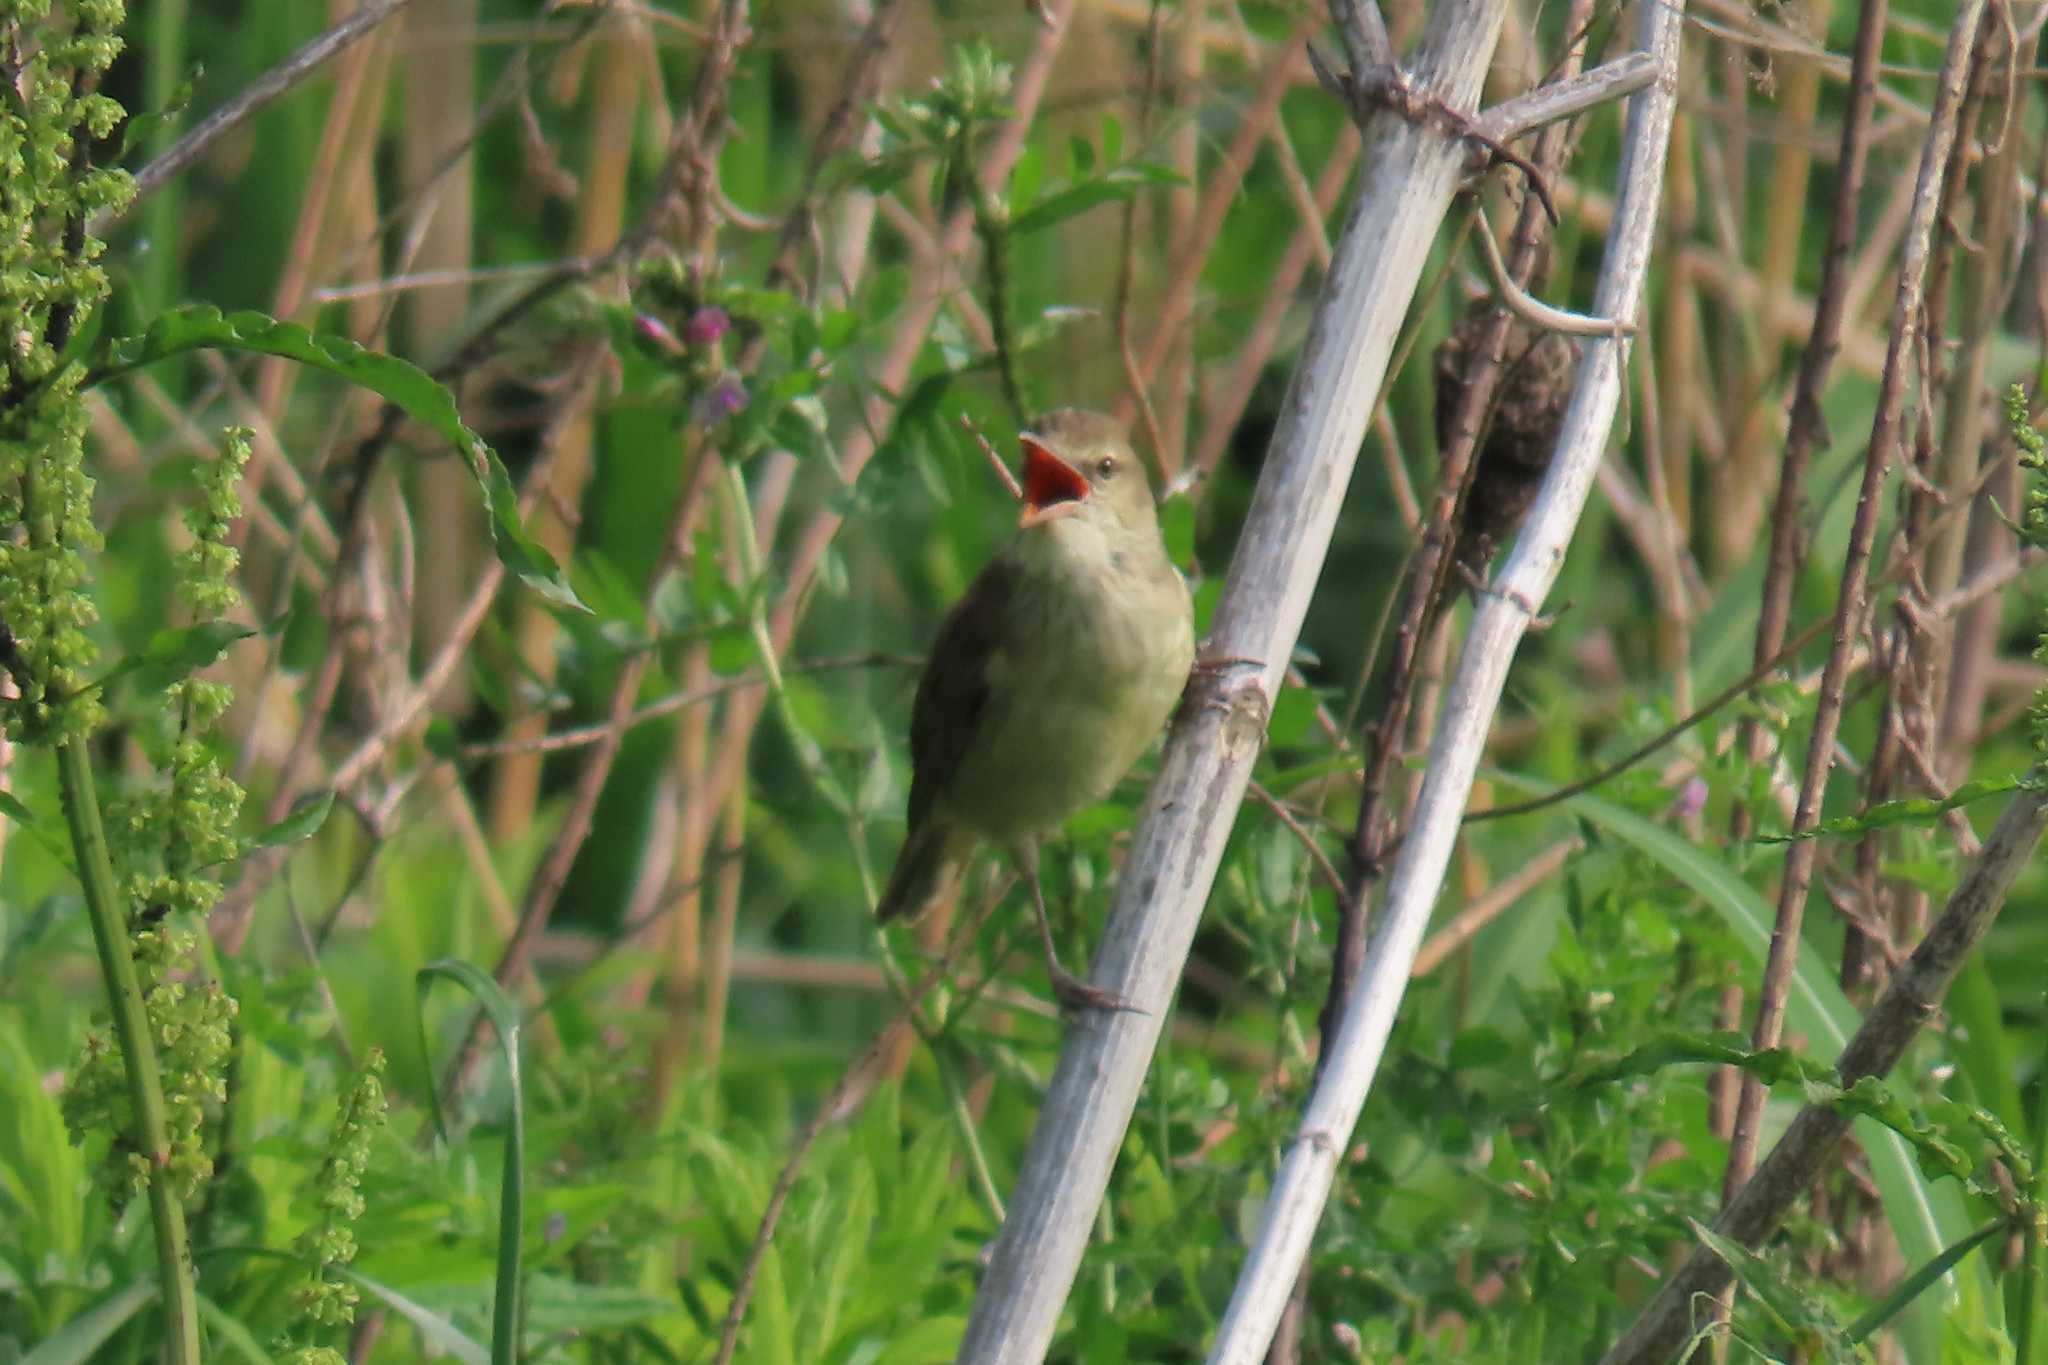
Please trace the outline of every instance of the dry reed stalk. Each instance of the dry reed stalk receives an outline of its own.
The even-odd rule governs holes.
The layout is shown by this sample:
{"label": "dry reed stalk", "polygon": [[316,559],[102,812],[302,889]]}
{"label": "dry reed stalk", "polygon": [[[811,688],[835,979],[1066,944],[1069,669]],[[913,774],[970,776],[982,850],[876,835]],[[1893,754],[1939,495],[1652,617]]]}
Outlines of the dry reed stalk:
{"label": "dry reed stalk", "polygon": [[[1255,92],[1200,201],[1185,220],[1176,220],[1166,284],[1150,320],[1150,337],[1136,364],[1138,381],[1149,387],[1187,332],[1202,271],[1260,144],[1273,136],[1285,136],[1279,116],[1282,99],[1301,79],[1308,36],[1317,25],[1307,20],[1284,41],[1270,49]],[[1131,415],[1128,398],[1118,405],[1117,414],[1127,419]]]}
{"label": "dry reed stalk", "polygon": [[1314,184],[1313,201],[1321,218],[1299,225],[1268,284],[1263,302],[1226,381],[1207,385],[1216,392],[1204,412],[1201,442],[1194,456],[1194,467],[1205,474],[1213,470],[1223,454],[1278,343],[1285,318],[1298,304],[1297,294],[1312,258],[1327,267],[1327,235],[1320,220],[1332,211],[1357,161],[1361,145],[1355,129],[1347,127]]}
{"label": "dry reed stalk", "polygon": [[[399,139],[399,179],[419,203],[405,237],[413,245],[409,269],[462,273],[472,265],[473,157],[462,134],[475,108],[477,0],[415,0],[404,19],[403,34],[408,49],[402,86],[404,116]],[[433,551],[418,564],[417,624],[426,639],[439,640],[458,613],[468,584],[488,551],[472,508],[476,497],[474,477],[458,460],[429,460],[419,471],[414,499],[423,522],[435,528]],[[406,300],[407,334],[412,355],[436,355],[457,332],[469,309],[468,289],[458,281],[413,291]],[[442,703],[451,712],[468,710],[466,677]],[[351,236],[354,241],[376,240],[378,225],[374,212]],[[453,38],[424,51],[426,40],[439,31]],[[372,272],[379,263],[365,252],[357,269]]]}
{"label": "dry reed stalk", "polygon": [[[1781,353],[1786,335],[1765,315],[1750,333],[1750,344],[1737,355],[1735,372],[1730,376],[1732,429],[1726,457],[1714,470],[1712,523],[1699,528],[1713,543],[1713,563],[1724,568],[1745,562],[1753,553],[1767,509],[1780,404],[1777,400]],[[1818,62],[1786,55],[1775,63],[1781,84],[1771,107],[1782,123],[1782,136],[1773,146],[1765,200],[1763,233],[1756,273],[1767,295],[1784,296],[1794,289],[1814,157],[1810,148],[1816,136],[1821,72]],[[1827,0],[1816,0],[1809,13],[1816,30],[1825,32]]]}
{"label": "dry reed stalk", "polygon": [[[1190,238],[1201,197],[1199,107],[1203,85],[1205,47],[1198,32],[1209,6],[1199,2],[1181,5],[1172,43],[1174,75],[1169,162],[1184,181],[1165,194],[1167,241],[1179,243]],[[1194,328],[1177,326],[1166,333],[1171,343],[1163,368],[1164,402],[1159,405],[1161,415],[1157,461],[1162,474],[1171,483],[1185,464],[1190,407],[1195,390]],[[1204,249],[1196,259],[1196,272],[1208,253]],[[1245,169],[1241,164],[1236,170],[1240,180]],[[1277,105],[1267,118],[1277,118]]]}
{"label": "dry reed stalk", "polygon": [[[1691,416],[1701,393],[1712,393],[1702,346],[1702,285],[1684,254],[1675,252],[1666,274],[1665,302],[1645,332],[1659,362],[1645,377],[1659,389],[1659,442],[1644,445],[1645,481],[1654,465],[1659,483],[1668,490],[1668,518],[1681,525],[1691,524]],[[1675,120],[1667,183],[1666,238],[1676,244],[1691,244],[1697,232],[1700,194],[1695,154],[1695,116],[1681,106]],[[1637,536],[1638,548],[1648,564],[1660,562],[1651,536]],[[1681,82],[1687,82],[1699,59],[1696,52],[1681,59]]]}
{"label": "dry reed stalk", "polygon": [[[619,242],[626,225],[626,194],[635,119],[642,107],[643,85],[639,78],[647,35],[645,24],[620,13],[600,23],[592,39],[594,74],[589,84],[591,109],[571,237],[571,254],[594,256]],[[494,843],[514,839],[530,826],[539,792],[542,762],[538,752],[517,752],[500,759],[491,776],[488,824]],[[542,506],[581,507],[592,470],[596,433],[595,390],[584,390],[584,397],[568,421]],[[525,669],[545,688],[556,675],[555,642],[560,632],[551,613],[524,597],[515,604],[514,645]],[[528,529],[557,559],[566,562],[576,539],[576,529],[558,514],[536,516]],[[545,735],[549,722],[546,713],[522,707],[507,720],[505,733],[514,742]]]}
{"label": "dry reed stalk", "polygon": [[[1942,415],[1941,446],[1934,474],[1946,500],[1975,499],[1992,411],[1992,348],[2016,286],[2012,249],[2020,228],[2022,140],[2014,123],[2018,110],[2000,94],[1984,122],[2004,129],[1978,170],[1973,225],[1979,248],[1961,257],[1963,331],[1954,354]],[[1987,599],[1959,622],[1933,612],[1932,656],[1941,672],[1926,739],[1939,756],[1937,767],[1953,782],[1966,774],[1981,719],[1982,678],[1998,647],[1998,603]],[[2002,500],[1982,498],[1971,517],[1952,519],[1935,537],[1928,558],[1924,598],[1914,585],[1914,605],[1925,611],[1935,599],[1955,590],[1967,575],[2017,552],[2012,533],[1999,519],[1997,508],[2015,508],[2017,466],[2007,459]],[[1997,51],[1987,54],[1987,68],[2017,59],[2001,30],[1994,30]],[[1989,443],[1994,459],[2005,458],[2006,441],[2002,434]]]}

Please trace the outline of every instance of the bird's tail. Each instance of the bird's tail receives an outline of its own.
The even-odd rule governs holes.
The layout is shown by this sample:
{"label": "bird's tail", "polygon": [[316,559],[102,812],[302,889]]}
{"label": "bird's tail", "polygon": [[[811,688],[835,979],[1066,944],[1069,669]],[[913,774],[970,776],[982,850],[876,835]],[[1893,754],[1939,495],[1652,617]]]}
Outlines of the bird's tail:
{"label": "bird's tail", "polygon": [[880,922],[902,917],[915,920],[954,891],[973,849],[974,839],[946,821],[931,818],[912,830],[899,854],[887,886],[875,910]]}

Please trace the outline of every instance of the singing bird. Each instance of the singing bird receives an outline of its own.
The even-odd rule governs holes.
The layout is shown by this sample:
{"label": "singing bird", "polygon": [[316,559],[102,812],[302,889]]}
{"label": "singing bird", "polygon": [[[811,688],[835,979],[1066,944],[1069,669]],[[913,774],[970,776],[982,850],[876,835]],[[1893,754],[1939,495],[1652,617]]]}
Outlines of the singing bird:
{"label": "singing bird", "polygon": [[1015,537],[979,574],[939,631],[916,695],[911,731],[913,770],[906,839],[876,913],[882,920],[920,914],[951,890],[981,840],[1007,850],[1029,883],[1055,994],[1067,1007],[1124,1008],[1125,1002],[1065,971],[1055,951],[1039,874],[1039,845],[1076,811],[1108,794],[1161,730],[1184,689],[1194,657],[1192,610],[1187,586],[1166,553],[1147,477],[1119,424],[1101,414],[1068,408],[1048,414],[1023,436],[1023,509]]}

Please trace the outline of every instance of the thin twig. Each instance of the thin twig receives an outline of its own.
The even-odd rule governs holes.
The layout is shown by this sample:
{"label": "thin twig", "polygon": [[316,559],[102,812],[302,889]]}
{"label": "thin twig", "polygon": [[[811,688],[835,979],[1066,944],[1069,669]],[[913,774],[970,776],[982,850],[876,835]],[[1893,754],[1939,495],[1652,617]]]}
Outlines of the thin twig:
{"label": "thin twig", "polygon": [[[748,673],[725,678],[702,688],[684,690],[637,708],[616,725],[608,722],[575,727],[524,740],[486,741],[465,745],[460,752],[464,759],[479,759],[515,753],[554,753],[608,741],[624,732],[737,691],[766,686],[770,680],[762,673]],[[925,660],[920,656],[876,652],[778,664],[783,676],[872,667],[920,667]]]}
{"label": "thin twig", "polygon": [[[1823,672],[1791,834],[1809,834],[1818,823],[1841,720],[1849,665],[1866,607],[1882,487],[1900,439],[1908,356],[1919,326],[1922,289],[1932,244],[1941,181],[1956,134],[1958,116],[1985,0],[1965,0],[1955,20],[1916,181],[1915,208],[1904,248],[1890,322],[1890,341],[1841,579],[1832,646]],[[1785,859],[1772,938],[1759,991],[1751,1039],[1754,1049],[1777,1047],[1819,841],[1795,837]],[[1743,1187],[1754,1163],[1766,1093],[1759,1077],[1746,1072],[1723,1186],[1730,1198]]]}
{"label": "thin twig", "polygon": [[1423,943],[1411,967],[1411,976],[1419,978],[1427,975],[1522,897],[1556,873],[1570,857],[1584,848],[1583,841],[1574,836],[1551,844],[1483,894],[1472,900],[1452,921]]}
{"label": "thin twig", "polygon": [[[208,147],[303,82],[323,65],[369,35],[380,24],[405,6],[410,0],[368,0],[358,10],[296,50],[199,123],[134,174],[134,196],[122,210],[124,214],[199,157]],[[92,232],[99,236],[115,215],[104,214],[94,220]]]}

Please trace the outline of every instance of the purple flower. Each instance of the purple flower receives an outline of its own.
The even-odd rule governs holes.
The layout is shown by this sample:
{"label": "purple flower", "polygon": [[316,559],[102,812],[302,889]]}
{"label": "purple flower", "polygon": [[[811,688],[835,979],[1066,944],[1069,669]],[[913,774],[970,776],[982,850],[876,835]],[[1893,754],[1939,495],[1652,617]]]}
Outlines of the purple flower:
{"label": "purple flower", "polygon": [[651,315],[643,313],[635,315],[634,328],[642,340],[675,354],[682,354],[685,348],[682,343],[665,323]]}
{"label": "purple flower", "polygon": [[1682,820],[1694,819],[1705,809],[1709,794],[1708,784],[1701,778],[1695,776],[1690,778],[1680,787],[1679,792],[1671,807],[1671,814]]}
{"label": "purple flower", "polygon": [[745,387],[736,373],[727,372],[698,398],[693,406],[692,417],[696,424],[707,428],[715,426],[744,409],[749,401]]}
{"label": "purple flower", "polygon": [[718,341],[731,327],[731,319],[724,309],[715,305],[706,305],[698,309],[691,317],[685,327],[685,339],[691,347],[707,347]]}

